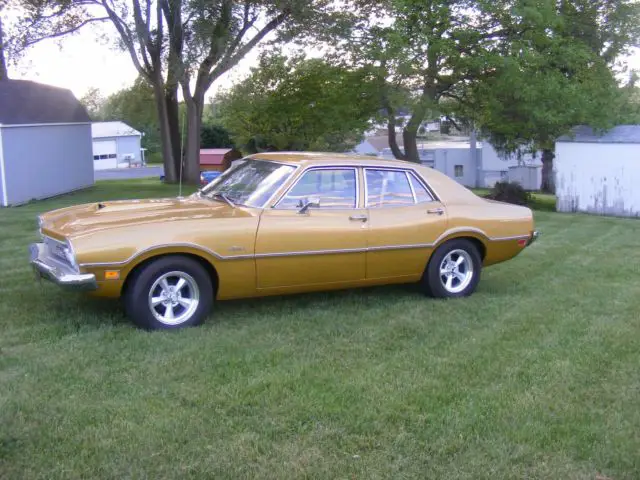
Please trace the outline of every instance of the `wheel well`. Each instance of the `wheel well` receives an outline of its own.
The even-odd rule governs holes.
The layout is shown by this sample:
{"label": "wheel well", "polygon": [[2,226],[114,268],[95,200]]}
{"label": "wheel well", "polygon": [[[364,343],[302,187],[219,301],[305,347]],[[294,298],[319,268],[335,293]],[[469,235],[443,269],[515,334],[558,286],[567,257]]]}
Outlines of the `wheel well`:
{"label": "wheel well", "polygon": [[457,237],[459,238],[471,241],[478,249],[478,251],[480,254],[482,260],[484,261],[486,254],[486,247],[484,243],[480,240],[474,237]]}
{"label": "wheel well", "polygon": [[208,273],[212,281],[214,292],[214,298],[217,293],[219,282],[219,278],[215,267],[208,261],[200,256],[188,253],[172,253],[170,254],[163,254],[154,256],[144,260],[134,267],[129,273],[126,278],[122,288],[121,295],[125,294],[129,285],[129,281],[146,265],[160,258],[168,256],[181,256],[190,258],[200,264]]}
{"label": "wheel well", "polygon": [[450,241],[455,240],[467,240],[474,244],[478,250],[480,254],[482,260],[484,261],[486,254],[486,245],[482,241],[475,237],[469,236],[462,236],[456,237],[449,238],[437,246],[442,245]]}

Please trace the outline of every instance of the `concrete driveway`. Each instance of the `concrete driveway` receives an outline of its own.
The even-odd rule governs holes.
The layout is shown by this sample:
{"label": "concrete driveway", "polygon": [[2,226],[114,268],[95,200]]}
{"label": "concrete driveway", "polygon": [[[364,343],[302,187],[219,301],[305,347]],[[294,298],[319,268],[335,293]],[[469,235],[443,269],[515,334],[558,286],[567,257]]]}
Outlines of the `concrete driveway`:
{"label": "concrete driveway", "polygon": [[96,181],[103,180],[119,180],[152,177],[159,178],[164,172],[163,166],[144,166],[146,167],[130,168],[125,168],[102,170],[95,170],[94,175]]}

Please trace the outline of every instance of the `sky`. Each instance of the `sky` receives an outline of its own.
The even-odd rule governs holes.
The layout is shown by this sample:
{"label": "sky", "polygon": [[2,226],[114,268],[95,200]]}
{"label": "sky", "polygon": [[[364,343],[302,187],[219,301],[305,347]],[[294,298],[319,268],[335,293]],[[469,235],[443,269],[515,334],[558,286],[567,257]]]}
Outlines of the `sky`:
{"label": "sky", "polygon": [[[100,31],[92,28],[58,41],[49,40],[41,43],[32,48],[17,66],[12,67],[9,75],[13,78],[26,79],[70,89],[78,97],[82,97],[90,88],[98,88],[104,97],[132,84],[138,75],[128,54],[107,43]],[[218,79],[209,91],[207,96],[212,97],[219,88],[227,88],[248,74],[250,67],[257,61],[258,51],[254,49],[236,67]],[[629,67],[640,70],[640,51],[629,57]]]}
{"label": "sky", "polygon": [[[128,54],[118,49],[103,38],[99,31],[92,29],[86,29],[77,34],[60,40],[47,40],[32,47],[18,65],[10,67],[10,78],[30,80],[70,89],[77,97],[81,97],[92,88],[98,88],[104,97],[132,85],[138,74]],[[219,87],[227,88],[248,74],[251,66],[257,61],[258,51],[254,49],[233,69],[218,79],[209,91],[211,97]]]}

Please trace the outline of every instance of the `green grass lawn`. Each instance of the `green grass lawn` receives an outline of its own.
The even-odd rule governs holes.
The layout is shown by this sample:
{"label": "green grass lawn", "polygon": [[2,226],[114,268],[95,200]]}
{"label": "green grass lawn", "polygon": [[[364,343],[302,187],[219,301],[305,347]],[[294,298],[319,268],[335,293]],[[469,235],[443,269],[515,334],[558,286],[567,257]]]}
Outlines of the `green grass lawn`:
{"label": "green grass lawn", "polygon": [[176,332],[147,333],[133,328],[116,302],[92,300],[48,285],[37,286],[28,267],[27,244],[36,239],[36,213],[76,202],[132,197],[175,195],[175,188],[148,181],[102,183],[90,191],[0,212],[0,479],[156,478],[333,478],[352,479],[393,478],[493,479],[502,478],[593,479],[599,474],[614,479],[640,479],[640,221],[536,211],[536,221],[543,234],[539,241],[511,262],[485,269],[477,294],[464,300],[436,301],[425,298],[411,285],[220,303],[204,327]]}

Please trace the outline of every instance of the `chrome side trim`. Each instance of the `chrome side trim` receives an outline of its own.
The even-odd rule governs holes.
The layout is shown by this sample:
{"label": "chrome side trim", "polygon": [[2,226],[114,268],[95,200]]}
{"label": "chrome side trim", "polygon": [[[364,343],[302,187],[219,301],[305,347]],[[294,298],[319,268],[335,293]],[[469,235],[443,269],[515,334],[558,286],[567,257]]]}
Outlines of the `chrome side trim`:
{"label": "chrome side trim", "polygon": [[384,246],[368,247],[366,251],[379,251],[394,250],[415,249],[426,248],[430,248],[434,247],[437,243],[423,243],[421,244],[416,244],[394,245]]}
{"label": "chrome side trim", "polygon": [[117,262],[108,262],[86,263],[80,264],[80,267],[91,267],[114,266],[126,265],[136,258],[149,252],[168,247],[183,247],[196,249],[208,254],[220,260],[232,260],[254,258],[254,254],[245,254],[224,256],[203,246],[187,242],[182,243],[162,244],[146,248],[134,254],[125,260]]}
{"label": "chrome side trim", "polygon": [[529,239],[531,235],[516,235],[518,236],[499,237],[495,237],[489,238],[489,241],[497,242],[514,240]]}
{"label": "chrome side trim", "polygon": [[430,243],[391,245],[358,248],[338,249],[315,250],[280,252],[253,254],[230,255],[226,256],[209,249],[193,243],[182,243],[158,245],[141,250],[124,261],[116,262],[82,263],[79,267],[92,267],[115,266],[126,265],[136,258],[146,253],[168,247],[184,247],[199,250],[208,254],[220,260],[229,260],[252,259],[279,257],[330,254],[357,253],[391,250],[418,249],[423,248],[432,248],[439,244],[444,238],[453,234],[471,232],[476,233],[484,237],[488,242],[497,242],[524,239],[528,239],[531,235],[523,235],[504,237],[488,237],[485,233],[478,229],[470,228],[463,229],[461,228],[448,231],[439,236],[435,241]]}
{"label": "chrome side trim", "polygon": [[273,257],[296,256],[316,255],[329,254],[356,253],[366,252],[369,249],[365,247],[363,248],[343,249],[321,250],[305,251],[283,252],[255,254],[255,258],[269,258]]}

